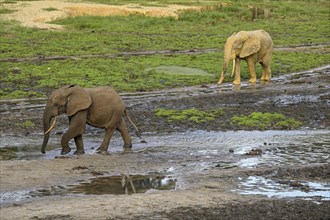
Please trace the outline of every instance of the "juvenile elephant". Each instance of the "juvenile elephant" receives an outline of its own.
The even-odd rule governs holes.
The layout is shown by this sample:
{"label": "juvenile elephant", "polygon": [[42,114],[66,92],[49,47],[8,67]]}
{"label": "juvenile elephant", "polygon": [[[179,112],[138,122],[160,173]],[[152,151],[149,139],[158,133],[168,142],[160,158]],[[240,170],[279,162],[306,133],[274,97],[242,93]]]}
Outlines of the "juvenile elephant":
{"label": "juvenile elephant", "polygon": [[[101,145],[97,150],[100,151],[107,151],[113,133],[116,129],[120,132],[124,142],[124,148],[132,148],[131,138],[128,133],[123,116],[126,116],[138,132],[137,128],[128,116],[127,117],[125,106],[116,91],[110,87],[84,88],[73,85],[62,87],[52,92],[47,102],[43,116],[44,137],[43,144],[40,151],[45,154],[45,148],[49,139],[49,134],[55,125],[56,121],[56,116],[65,113],[69,116],[69,128],[63,135],[61,139],[62,155],[69,153],[71,150],[69,146],[69,140],[74,139],[77,149],[73,154],[84,154],[84,151],[82,135],[85,131],[86,123],[95,127],[105,129],[105,136]],[[50,126],[52,118],[54,118],[52,125]]]}
{"label": "juvenile elephant", "polygon": [[235,79],[232,84],[238,85],[241,83],[240,76],[240,59],[246,60],[248,65],[248,69],[250,74],[250,83],[256,83],[257,79],[256,78],[255,65],[258,61],[262,67],[262,72],[261,81],[269,81],[271,77],[271,71],[270,66],[272,57],[273,43],[271,38],[269,34],[263,30],[256,30],[254,31],[242,31],[235,33],[227,39],[224,50],[224,59],[222,72],[219,80],[217,84],[221,84],[224,80],[224,76],[226,73],[229,64],[232,59],[233,61],[233,66],[232,75],[235,74]]}

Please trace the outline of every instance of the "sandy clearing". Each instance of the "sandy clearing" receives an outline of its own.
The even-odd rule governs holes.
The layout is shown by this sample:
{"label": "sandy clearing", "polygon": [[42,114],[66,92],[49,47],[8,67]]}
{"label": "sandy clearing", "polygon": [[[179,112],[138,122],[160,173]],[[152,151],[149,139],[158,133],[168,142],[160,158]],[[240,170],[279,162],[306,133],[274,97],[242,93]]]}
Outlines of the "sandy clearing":
{"label": "sandy clearing", "polygon": [[[61,30],[64,28],[62,25],[50,24],[48,22],[72,16],[90,15],[95,16],[125,16],[133,14],[142,14],[146,16],[159,17],[167,17],[169,16],[177,18],[179,11],[186,10],[200,10],[202,7],[192,6],[170,5],[163,7],[142,6],[137,4],[132,4],[120,6],[90,3],[80,3],[61,0],[49,0],[45,1],[19,2],[15,4],[2,4],[3,7],[15,11],[15,13],[0,15],[0,18],[10,20],[17,20],[24,26],[42,29],[50,29]],[[53,9],[51,10],[44,10],[46,9]]]}

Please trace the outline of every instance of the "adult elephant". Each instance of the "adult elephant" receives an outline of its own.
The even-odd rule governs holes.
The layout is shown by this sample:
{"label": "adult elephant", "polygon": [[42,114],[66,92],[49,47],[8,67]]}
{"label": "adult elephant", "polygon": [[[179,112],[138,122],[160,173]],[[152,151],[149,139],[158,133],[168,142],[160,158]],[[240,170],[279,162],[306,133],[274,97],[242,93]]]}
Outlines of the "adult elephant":
{"label": "adult elephant", "polygon": [[[120,97],[114,89],[110,87],[84,88],[73,85],[62,87],[52,92],[47,102],[43,116],[44,137],[43,144],[40,151],[45,154],[45,149],[49,139],[49,134],[55,125],[56,121],[56,116],[65,113],[69,116],[69,127],[62,137],[61,142],[62,149],[61,154],[64,155],[70,152],[69,140],[74,139],[77,149],[73,154],[84,154],[84,151],[82,135],[85,130],[86,123],[95,127],[105,129],[105,135],[102,144],[97,150],[100,151],[107,151],[113,133],[116,129],[120,132],[124,142],[124,148],[132,148],[131,138],[127,130],[123,116],[126,115],[129,120],[138,132],[137,128],[128,116],[127,116],[125,106]],[[54,118],[52,125],[50,126],[52,118]]]}
{"label": "adult elephant", "polygon": [[228,68],[228,64],[233,60],[233,64],[232,77],[235,73],[235,79],[232,84],[238,85],[241,84],[240,75],[240,60],[246,60],[248,65],[248,69],[250,74],[250,83],[256,83],[257,79],[256,78],[255,65],[258,61],[262,67],[262,72],[261,81],[269,81],[271,77],[271,71],[270,67],[272,56],[273,42],[269,34],[263,30],[256,30],[254,31],[242,31],[235,33],[227,39],[224,50],[224,56],[223,67],[222,72],[218,84],[221,84],[224,80],[224,76]]}

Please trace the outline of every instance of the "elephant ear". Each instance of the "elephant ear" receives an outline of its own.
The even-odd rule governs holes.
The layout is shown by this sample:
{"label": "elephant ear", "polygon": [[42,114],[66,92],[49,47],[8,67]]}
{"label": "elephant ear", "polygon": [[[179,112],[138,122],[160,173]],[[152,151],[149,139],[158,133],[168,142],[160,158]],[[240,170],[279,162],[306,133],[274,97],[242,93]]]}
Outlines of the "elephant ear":
{"label": "elephant ear", "polygon": [[66,112],[68,116],[71,116],[78,112],[78,111],[86,109],[92,104],[92,101],[90,96],[87,91],[82,88],[78,86],[71,86],[67,89],[70,89],[71,91],[69,96],[68,97],[66,107]]}
{"label": "elephant ear", "polygon": [[244,43],[242,48],[239,54],[240,59],[241,58],[244,58],[253,54],[259,51],[260,47],[260,42],[257,38],[253,37],[249,37]]}

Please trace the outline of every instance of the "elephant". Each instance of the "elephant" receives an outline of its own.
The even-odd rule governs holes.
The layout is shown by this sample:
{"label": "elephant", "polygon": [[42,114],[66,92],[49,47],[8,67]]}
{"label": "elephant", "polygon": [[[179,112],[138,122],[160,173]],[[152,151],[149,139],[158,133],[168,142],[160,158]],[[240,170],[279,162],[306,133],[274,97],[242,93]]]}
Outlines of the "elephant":
{"label": "elephant", "polygon": [[[124,142],[124,148],[127,149],[132,148],[131,138],[128,132],[123,116],[126,116],[135,129],[138,134],[138,129],[127,114],[125,105],[118,94],[113,88],[109,87],[83,88],[76,85],[67,85],[69,86],[64,86],[52,92],[46,104],[43,116],[44,137],[41,152],[45,155],[45,149],[49,139],[50,131],[54,128],[56,121],[56,116],[66,113],[69,119],[69,127],[61,138],[61,146],[62,148],[61,155],[64,155],[70,152],[69,141],[73,138],[77,149],[74,154],[85,154],[82,136],[85,130],[86,124],[88,124],[94,127],[105,129],[105,135],[102,144],[97,150],[99,152],[106,152],[108,149],[111,137],[116,129],[120,132]],[[50,126],[53,117],[54,119],[52,125]]]}
{"label": "elephant", "polygon": [[258,61],[262,67],[262,72],[261,81],[270,81],[271,75],[271,71],[270,66],[272,57],[273,43],[272,39],[266,31],[262,30],[256,30],[252,31],[241,31],[237,33],[232,34],[227,40],[224,49],[224,58],[222,72],[219,79],[218,84],[221,84],[224,80],[224,76],[226,73],[229,64],[232,59],[233,63],[232,75],[235,74],[235,79],[233,82],[234,85],[241,85],[240,74],[240,60],[246,60],[250,76],[249,83],[255,83],[257,82],[255,69],[255,65]]}

